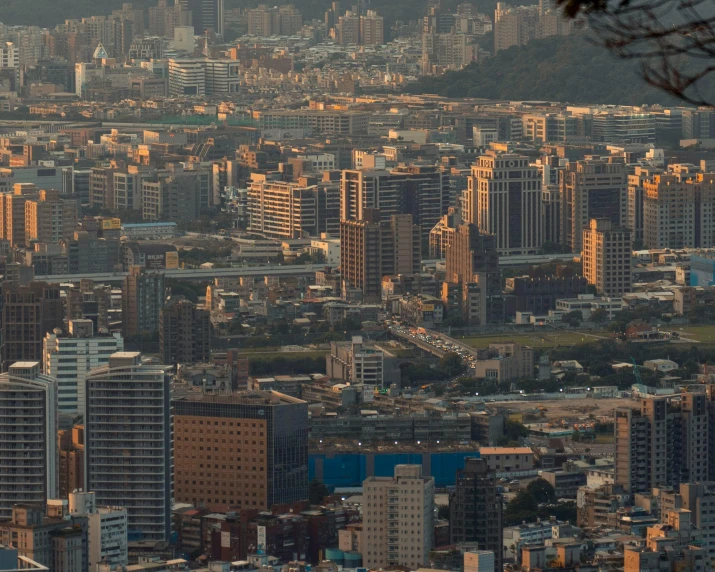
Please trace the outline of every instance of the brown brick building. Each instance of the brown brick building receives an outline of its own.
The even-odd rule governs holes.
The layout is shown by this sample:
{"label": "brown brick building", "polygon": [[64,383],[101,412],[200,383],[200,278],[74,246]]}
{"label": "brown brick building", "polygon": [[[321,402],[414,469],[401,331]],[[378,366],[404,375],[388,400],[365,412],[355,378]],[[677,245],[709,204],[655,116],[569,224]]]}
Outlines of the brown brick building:
{"label": "brown brick building", "polygon": [[276,503],[289,503],[308,498],[308,411],[306,402],[277,392],[250,391],[230,394],[191,394],[171,401],[174,412],[175,496],[177,502],[188,502],[197,507],[224,512],[230,508],[249,508],[268,509]]}

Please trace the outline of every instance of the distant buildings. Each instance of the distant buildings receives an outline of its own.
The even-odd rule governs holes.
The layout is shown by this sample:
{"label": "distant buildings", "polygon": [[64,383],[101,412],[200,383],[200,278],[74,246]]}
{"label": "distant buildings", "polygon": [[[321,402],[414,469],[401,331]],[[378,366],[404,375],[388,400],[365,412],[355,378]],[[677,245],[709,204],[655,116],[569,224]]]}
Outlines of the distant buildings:
{"label": "distant buildings", "polygon": [[388,566],[404,566],[414,569],[422,568],[427,564],[430,552],[434,545],[434,497],[435,491],[434,478],[422,476],[422,465],[396,465],[393,477],[370,477],[363,482],[363,492],[363,565],[369,568],[376,568]]}
{"label": "distant buildings", "polygon": [[274,504],[287,504],[308,498],[308,408],[306,402],[277,392],[252,391],[211,395],[191,394],[184,397],[178,396],[172,400],[174,415],[174,464],[176,479],[176,500],[211,509],[225,511],[235,507],[243,509],[269,510]]}
{"label": "distant buildings", "polygon": [[131,266],[124,282],[124,286],[122,294],[122,312],[124,337],[145,333],[150,333],[158,331],[160,323],[160,316],[165,300],[165,281],[163,273],[155,272],[147,272],[142,266]]}
{"label": "distant buildings", "polygon": [[205,363],[210,360],[210,347],[211,333],[210,312],[198,307],[192,302],[181,297],[172,296],[168,299],[166,304],[161,311],[159,327],[161,363],[169,365],[184,364]]}
{"label": "distant buildings", "polygon": [[87,392],[85,410],[85,447],[87,474],[87,489],[95,493],[97,504],[127,508],[128,532],[132,537],[150,541],[168,540],[171,529],[171,505],[174,491],[172,429],[169,382],[163,367],[142,362],[140,352],[117,352],[109,357],[108,364],[92,371],[87,379]]}
{"label": "distant buildings", "polygon": [[590,228],[583,231],[583,271],[588,283],[595,286],[598,293],[605,296],[615,297],[631,291],[631,271],[632,233],[630,229],[617,226],[609,219],[591,219]]}

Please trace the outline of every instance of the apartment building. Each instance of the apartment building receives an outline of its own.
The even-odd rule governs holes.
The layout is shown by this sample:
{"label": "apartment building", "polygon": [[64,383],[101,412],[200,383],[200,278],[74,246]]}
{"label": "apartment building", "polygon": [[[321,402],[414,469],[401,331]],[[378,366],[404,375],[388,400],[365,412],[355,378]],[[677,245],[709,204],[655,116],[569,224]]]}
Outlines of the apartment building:
{"label": "apartment building", "polygon": [[631,269],[632,235],[631,230],[614,225],[610,219],[591,219],[589,228],[583,231],[583,243],[582,256],[584,276],[588,283],[595,286],[598,294],[609,297],[615,297],[620,296],[631,291]]}
{"label": "apartment building", "polygon": [[163,273],[155,272],[147,272],[143,266],[131,266],[124,282],[124,287],[122,291],[122,314],[125,337],[136,335],[143,332],[154,332],[158,330],[160,322],[160,315],[165,299],[165,278]]}
{"label": "apartment building", "polygon": [[56,380],[41,373],[40,362],[18,362],[9,366],[8,370],[0,375],[0,410],[3,416],[0,426],[0,448],[3,452],[0,467],[0,518],[10,518],[13,513],[13,506],[28,503],[44,504],[48,499],[56,498],[58,491],[57,393]]}
{"label": "apartment building", "polygon": [[360,39],[362,45],[380,45],[384,44],[384,18],[375,11],[373,10],[368,10],[366,14],[360,17]]}
{"label": "apartment building", "polygon": [[477,225],[482,232],[495,235],[498,252],[503,255],[512,255],[535,254],[540,251],[544,241],[544,223],[542,211],[542,181],[537,167],[530,165],[528,157],[509,153],[501,154],[491,151],[479,158],[476,165],[472,166],[472,173],[468,184],[466,221]]}
{"label": "apartment building", "polygon": [[171,296],[161,311],[159,329],[161,363],[170,365],[183,364],[205,363],[210,360],[210,347],[211,333],[210,312],[201,308],[189,300],[185,299],[181,296]]}
{"label": "apartment building", "polygon": [[67,334],[59,329],[48,332],[43,339],[43,354],[42,361],[44,372],[57,380],[59,412],[71,415],[83,414],[86,395],[85,390],[86,377],[91,370],[107,364],[111,354],[124,350],[124,341],[120,333],[108,334],[95,334],[93,321],[89,319],[75,319],[69,321]]}
{"label": "apartment building", "polygon": [[502,498],[497,492],[495,472],[490,470],[485,459],[467,458],[463,469],[457,470],[455,491],[450,496],[449,502],[450,510],[450,544],[476,542],[480,549],[493,552],[492,570],[498,572],[502,571],[503,545]]}
{"label": "apartment building", "polygon": [[379,568],[389,566],[405,566],[413,569],[424,568],[429,560],[429,553],[434,545],[434,478],[422,476],[422,465],[396,465],[393,477],[370,477],[363,482],[363,535],[362,546],[366,548],[363,553],[363,565],[369,568]]}
{"label": "apartment building", "polygon": [[399,382],[400,374],[397,358],[387,350],[374,344],[364,341],[361,336],[354,336],[351,342],[331,342],[331,352],[326,357],[326,373],[332,379],[338,379],[355,384],[365,384],[382,388],[389,387],[392,383]]}
{"label": "apartment building", "polygon": [[621,159],[612,157],[607,159],[591,158],[569,163],[560,173],[561,207],[562,220],[561,225],[561,239],[563,244],[569,248],[571,252],[581,252],[582,248],[583,231],[588,228],[590,219],[609,219],[615,225],[626,226],[628,219],[628,199],[627,172]]}
{"label": "apartment building", "polygon": [[113,568],[128,566],[128,528],[127,509],[120,507],[97,506],[94,492],[73,491],[69,493],[68,498],[69,515],[73,517],[85,517],[88,521],[88,554],[89,570],[97,570],[98,564],[107,564]]}
{"label": "apartment building", "polygon": [[308,407],[305,401],[274,391],[255,391],[215,394],[191,393],[185,396],[177,396],[172,401],[174,416],[174,466],[176,483],[175,500],[219,511],[225,511],[233,507],[262,510],[268,510],[275,504],[287,504],[308,498]]}
{"label": "apartment building", "polygon": [[0,238],[4,239],[9,241],[11,246],[24,246],[27,238],[26,233],[26,203],[37,198],[39,193],[37,186],[32,183],[15,183],[12,188],[12,192],[2,195],[0,202]]}
{"label": "apartment building", "polygon": [[644,242],[644,204],[645,198],[644,183],[656,174],[660,173],[661,169],[649,167],[636,166],[633,173],[628,173],[628,217],[626,227],[632,230],[633,236],[634,244],[643,246]]}
{"label": "apartment building", "polygon": [[60,190],[40,190],[38,199],[25,201],[25,244],[29,245],[33,242],[48,243],[52,244],[58,242],[62,239],[68,239],[72,237],[77,225],[78,215],[77,202],[73,200],[64,200],[60,198]]}
{"label": "apartment building", "polygon": [[477,360],[474,364],[474,373],[476,377],[492,382],[498,383],[520,379],[530,379],[534,377],[534,352],[531,347],[512,342],[502,342],[498,343],[490,343],[488,349],[479,351]]}
{"label": "apartment building", "polygon": [[421,257],[421,233],[419,228],[412,223],[412,216],[408,214],[394,215],[387,221],[381,221],[381,211],[366,208],[363,220],[343,220],[340,224],[341,254],[341,271],[344,298],[350,289],[359,289],[362,302],[380,302],[382,295],[382,276],[402,274],[411,275],[419,272]]}
{"label": "apartment building", "polygon": [[[150,541],[163,541],[168,539],[171,531],[171,514],[174,486],[172,428],[169,381],[163,366],[143,363],[139,352],[117,352],[109,357],[108,364],[91,371],[87,379],[87,393],[85,411],[85,443],[87,490],[94,492],[97,504],[127,508],[128,533]],[[116,485],[121,478],[121,487]]]}

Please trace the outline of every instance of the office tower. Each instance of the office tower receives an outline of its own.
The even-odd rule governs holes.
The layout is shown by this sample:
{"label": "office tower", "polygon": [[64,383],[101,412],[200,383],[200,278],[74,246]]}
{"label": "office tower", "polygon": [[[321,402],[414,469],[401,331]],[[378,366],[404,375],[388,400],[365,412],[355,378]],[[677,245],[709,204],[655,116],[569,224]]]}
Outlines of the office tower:
{"label": "office tower", "polygon": [[125,337],[132,336],[146,332],[156,332],[159,327],[161,309],[163,308],[165,297],[165,277],[163,273],[146,271],[142,266],[131,266],[124,281],[124,287],[122,293],[122,314]]}
{"label": "office tower", "polygon": [[502,2],[497,2],[494,19],[494,54],[513,46],[522,46],[537,38],[539,23],[539,15],[538,6],[527,6],[511,7]]}
{"label": "office tower", "polygon": [[94,492],[79,492],[75,491],[68,494],[69,515],[73,517],[83,517],[88,519],[88,554],[89,570],[97,570],[100,563],[109,565],[111,568],[128,566],[128,539],[127,530],[128,526],[127,510],[121,507],[97,506]]}
{"label": "office tower", "polygon": [[2,211],[0,214],[0,222],[2,229],[0,233],[2,238],[9,241],[11,246],[23,246],[26,240],[25,225],[26,218],[25,211],[25,205],[28,200],[36,199],[38,195],[38,191],[37,186],[31,183],[17,183],[13,185],[13,192],[4,195],[0,201],[0,207]]}
{"label": "office tower", "polygon": [[606,110],[592,115],[592,141],[622,145],[638,143],[643,144],[655,144],[656,132],[656,114],[639,111],[629,112]]}
{"label": "office tower", "polygon": [[448,311],[457,311],[468,324],[485,324],[502,322],[504,318],[504,310],[499,269],[499,254],[496,247],[496,236],[480,232],[475,224],[461,224],[452,230],[452,236],[446,249],[446,273],[442,293],[443,301],[447,303]]}
{"label": "office tower", "polygon": [[643,182],[643,235],[645,248],[709,248],[715,244],[715,173],[689,173],[686,165],[671,165],[667,174],[656,174]]}
{"label": "office tower", "polygon": [[11,364],[17,361],[42,361],[42,342],[46,333],[63,326],[63,305],[58,284],[33,281],[26,285],[21,285],[10,280],[2,285],[3,306],[2,311],[2,369],[6,372]]}
{"label": "office tower", "polygon": [[360,45],[360,16],[348,10],[346,13],[338,18],[338,23],[336,29],[336,40],[342,45]]}
{"label": "office tower", "polygon": [[325,12],[324,19],[326,27],[328,33],[331,37],[335,37],[337,24],[338,24],[341,12],[340,7],[340,2],[332,2],[330,8]]}
{"label": "office tower", "polygon": [[195,35],[203,35],[207,33],[212,32],[218,35],[223,35],[224,27],[224,0],[177,0],[177,4],[181,5],[183,9],[191,12],[191,18],[194,28]]}
{"label": "office tower", "polygon": [[[66,290],[65,306],[66,310],[66,322],[79,319],[88,319],[92,321],[95,333],[102,333],[109,330],[110,323],[112,319],[111,312],[113,305],[111,294],[111,286],[103,284],[95,284],[93,280],[87,279],[81,279],[78,286],[74,286]],[[115,311],[120,312],[119,307]]]}
{"label": "office tower", "polygon": [[308,498],[308,413],[307,402],[273,391],[249,391],[233,393],[213,394],[193,393],[172,399],[174,419],[174,466],[176,482],[176,501],[225,512],[230,508],[269,510],[274,504],[287,504]]}
{"label": "office tower", "polygon": [[479,158],[476,165],[472,166],[472,174],[467,193],[469,205],[469,212],[466,221],[477,225],[482,232],[496,235],[498,253],[506,255],[536,254],[542,247],[544,240],[544,232],[542,206],[542,184],[538,168],[530,165],[528,157],[514,154],[501,154],[491,151]]}
{"label": "office tower", "polygon": [[161,363],[169,365],[203,363],[208,362],[210,358],[210,336],[211,332],[210,311],[198,308],[194,303],[179,296],[171,296],[161,312],[159,329],[160,341]]}
{"label": "office tower", "polygon": [[78,217],[77,201],[61,199],[60,190],[40,190],[38,199],[25,201],[25,243],[29,246],[32,242],[51,243],[56,243],[63,239],[71,238],[76,228]]}
{"label": "office tower", "polygon": [[75,425],[70,429],[62,429],[58,431],[58,435],[59,479],[58,498],[66,498],[71,492],[85,487],[84,429],[84,425]]}
{"label": "office tower", "polygon": [[628,173],[628,218],[626,226],[633,231],[634,249],[642,248],[644,243],[644,183],[656,174],[660,173],[661,169],[650,167],[646,167],[636,166],[633,173]]}
{"label": "office tower", "polygon": [[583,231],[583,273],[589,284],[594,285],[599,294],[610,297],[616,297],[631,291],[631,276],[632,234],[631,230],[615,225],[608,219],[591,219],[590,228]]}
{"label": "office tower", "polygon": [[124,350],[124,341],[119,333],[109,334],[95,334],[94,325],[91,319],[75,319],[68,322],[69,331],[65,334],[59,329],[47,333],[43,341],[43,371],[57,380],[58,388],[58,406],[60,412],[75,415],[82,414],[84,410],[86,375],[93,369],[107,364],[110,355]]}
{"label": "office tower", "polygon": [[[70,517],[67,512],[67,500],[48,499],[46,508],[41,504],[18,504],[13,507],[8,519],[0,522],[0,544],[12,547],[17,550],[16,556],[10,566],[9,570],[30,570],[60,572],[86,572],[89,566],[88,557],[87,519],[83,517]],[[19,557],[31,560],[30,564],[25,560],[18,565]]]}
{"label": "office tower", "polygon": [[365,501],[363,512],[363,565],[372,569],[383,568],[387,566],[404,566],[413,569],[423,568],[429,561],[429,553],[434,545],[434,478],[422,476],[422,465],[396,465],[394,471],[394,477],[368,477],[363,483],[363,497]]}
{"label": "office tower", "polygon": [[381,300],[381,282],[383,276],[402,274],[410,275],[419,272],[421,257],[421,246],[420,229],[412,223],[412,215],[394,215],[387,221],[380,221],[380,211],[366,208],[363,220],[343,220],[340,224],[341,254],[341,273],[343,284],[343,295],[347,297],[347,290],[358,289],[364,302],[375,302]]}
{"label": "office tower", "polygon": [[173,459],[169,380],[162,366],[142,362],[140,352],[117,352],[109,357],[109,364],[93,370],[87,378],[87,393],[85,415],[85,445],[87,490],[95,492],[97,504],[127,508],[129,534],[150,541],[167,541],[171,530],[171,504],[173,500]]}
{"label": "office tower", "polygon": [[379,209],[382,216],[386,218],[394,214],[411,214],[414,222],[421,228],[422,237],[427,239],[430,232],[448,210],[451,204],[451,193],[448,173],[432,166],[411,165],[398,167],[390,171],[369,169],[359,170],[344,170],[341,175],[340,220],[362,219],[365,209]]}
{"label": "office tower", "polygon": [[502,497],[497,493],[495,473],[488,468],[486,459],[467,458],[465,462],[465,468],[457,471],[455,492],[450,495],[450,544],[476,542],[479,549],[492,551],[494,555],[493,570],[497,572],[502,571],[503,539],[502,516]]}
{"label": "office tower", "polygon": [[681,113],[682,115],[682,139],[710,139],[715,138],[715,110],[711,108],[703,107],[696,109],[683,109]]}
{"label": "office tower", "polygon": [[13,506],[28,503],[44,504],[48,499],[55,498],[58,492],[57,413],[56,380],[40,373],[40,362],[13,362],[6,373],[0,374],[0,448],[2,452],[2,462],[0,466],[0,518],[10,518]]}
{"label": "office tower", "polygon": [[170,96],[223,95],[239,92],[240,87],[240,64],[235,61],[205,58],[201,59],[173,59],[169,60],[168,92]]}
{"label": "office tower", "polygon": [[615,483],[622,486],[628,493],[649,492],[655,486],[677,486],[683,482],[704,482],[710,479],[710,467],[707,459],[712,428],[712,422],[709,411],[708,396],[704,393],[684,392],[679,403],[674,403],[670,397],[655,397],[642,399],[640,410],[621,408],[615,410]]}
{"label": "office tower", "polygon": [[569,163],[567,167],[560,172],[561,206],[562,221],[561,228],[561,239],[571,252],[581,252],[583,231],[588,228],[590,219],[610,219],[614,225],[626,226],[628,214],[627,172],[621,158],[610,157],[606,159],[592,158]]}
{"label": "office tower", "polygon": [[372,10],[368,10],[366,15],[360,17],[360,28],[361,44],[366,45],[380,45],[384,44],[384,18],[378,15],[376,11]]}

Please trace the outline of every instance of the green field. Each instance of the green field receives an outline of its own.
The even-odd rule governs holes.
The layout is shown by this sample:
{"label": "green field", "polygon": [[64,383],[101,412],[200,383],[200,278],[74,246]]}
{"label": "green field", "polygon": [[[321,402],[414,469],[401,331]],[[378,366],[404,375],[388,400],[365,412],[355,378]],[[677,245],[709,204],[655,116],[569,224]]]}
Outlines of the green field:
{"label": "green field", "polygon": [[239,350],[240,357],[250,359],[258,359],[271,360],[280,357],[287,359],[310,358],[324,357],[331,352],[328,350],[319,350],[297,351],[299,352],[280,351],[278,348],[269,350],[263,349],[255,349]]}
{"label": "green field", "polygon": [[[715,344],[715,325],[688,325],[686,326],[674,326],[670,329],[679,333],[681,338],[692,339],[705,344]],[[660,329],[666,330],[665,326]]]}
{"label": "green field", "polygon": [[614,335],[609,332],[602,331],[590,332],[559,332],[552,330],[548,331],[546,330],[542,332],[538,331],[534,332],[510,334],[496,334],[464,338],[463,341],[469,345],[476,348],[487,348],[490,343],[511,341],[536,348],[553,348],[557,346],[571,346],[576,344],[592,342],[602,338],[610,338]]}

